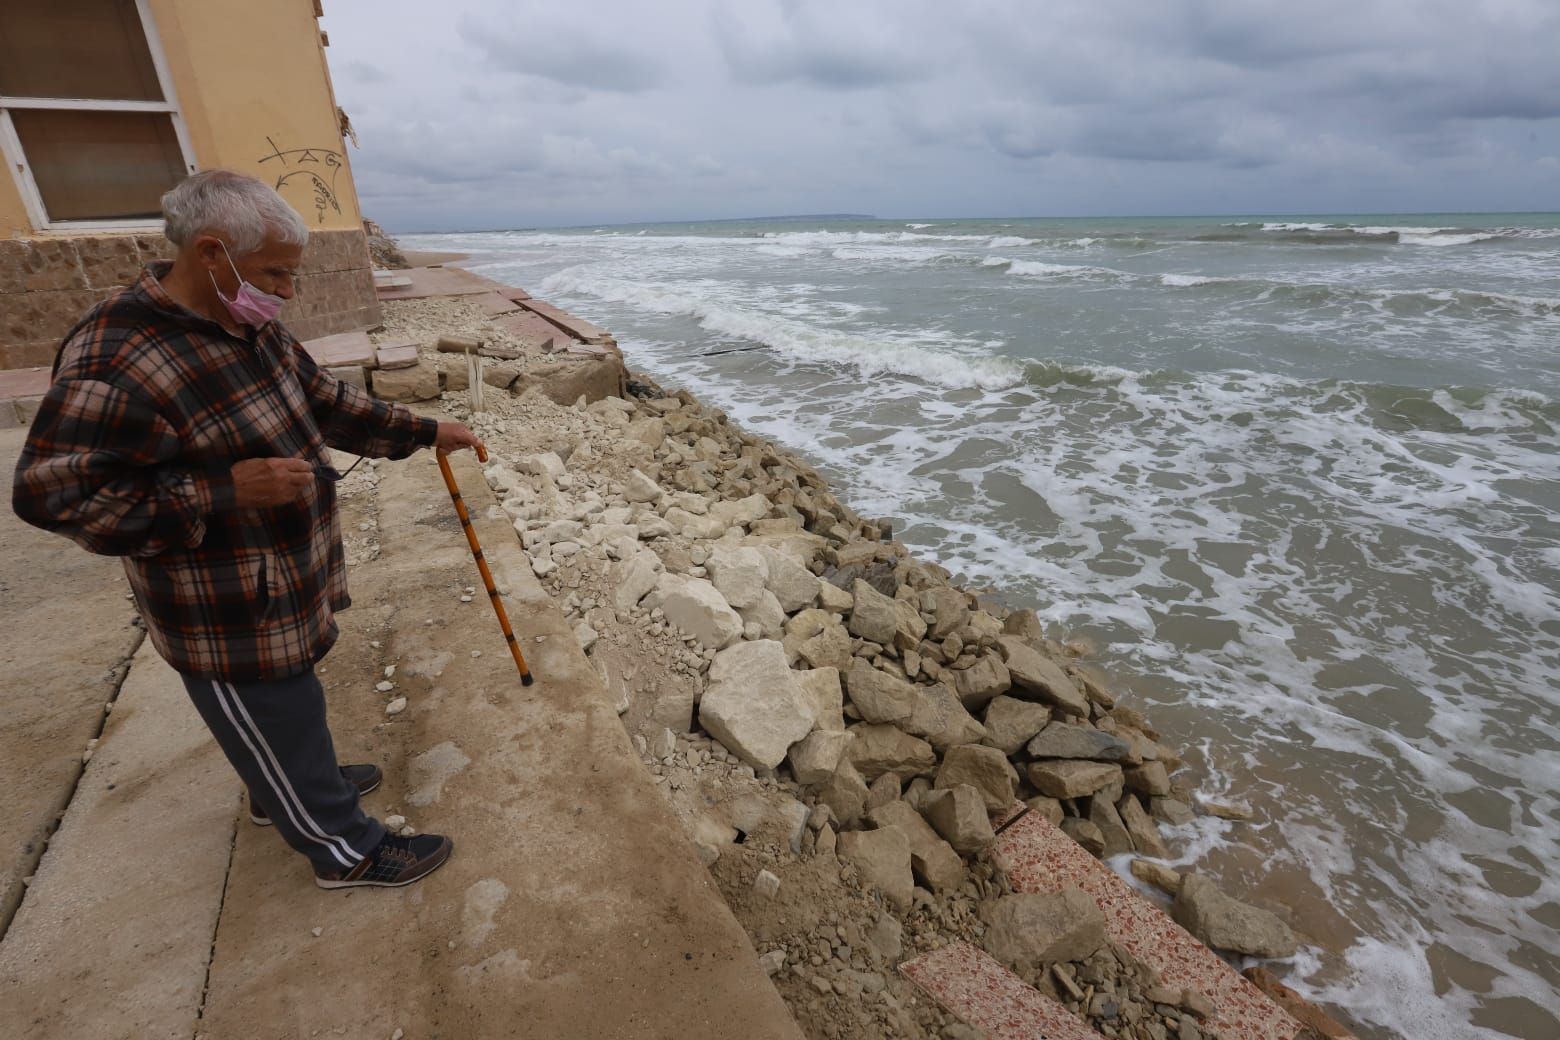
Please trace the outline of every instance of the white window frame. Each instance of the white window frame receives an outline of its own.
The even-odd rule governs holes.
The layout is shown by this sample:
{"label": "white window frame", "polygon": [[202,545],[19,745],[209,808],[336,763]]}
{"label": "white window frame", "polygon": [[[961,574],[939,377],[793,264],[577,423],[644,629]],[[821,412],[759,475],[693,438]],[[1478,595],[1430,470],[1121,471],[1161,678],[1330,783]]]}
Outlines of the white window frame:
{"label": "white window frame", "polygon": [[164,101],[134,101],[124,100],[0,97],[0,154],[10,168],[28,214],[37,230],[58,232],[144,230],[161,228],[161,218],[137,220],[54,220],[50,218],[10,114],[12,109],[160,113],[169,116],[181,153],[181,157],[187,174],[196,172],[193,148],[178,105],[166,59],[149,7],[149,0],[136,0],[138,15]]}

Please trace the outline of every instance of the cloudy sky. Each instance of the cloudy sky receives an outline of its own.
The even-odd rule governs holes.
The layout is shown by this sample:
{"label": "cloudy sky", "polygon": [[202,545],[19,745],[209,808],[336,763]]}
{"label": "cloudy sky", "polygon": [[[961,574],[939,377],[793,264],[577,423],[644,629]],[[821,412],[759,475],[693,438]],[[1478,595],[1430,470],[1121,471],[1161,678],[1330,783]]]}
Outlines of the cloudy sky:
{"label": "cloudy sky", "polygon": [[1560,207],[1560,2],[1552,0],[662,0],[326,0],[335,88],[362,141],[352,157],[366,213],[395,230],[439,230],[845,212],[906,217],[1553,210]]}

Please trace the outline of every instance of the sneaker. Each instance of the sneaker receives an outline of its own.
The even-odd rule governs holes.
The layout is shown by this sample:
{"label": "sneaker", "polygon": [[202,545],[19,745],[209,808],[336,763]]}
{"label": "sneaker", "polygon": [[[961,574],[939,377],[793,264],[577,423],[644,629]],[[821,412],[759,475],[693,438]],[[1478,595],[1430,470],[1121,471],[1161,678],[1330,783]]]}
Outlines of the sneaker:
{"label": "sneaker", "polygon": [[387,834],[374,851],[350,870],[340,873],[316,874],[316,885],[325,889],[369,886],[376,887],[397,887],[407,885],[424,877],[442,865],[451,855],[453,843],[442,835],[427,834],[406,838]]}
{"label": "sneaker", "polygon": [[[341,776],[356,787],[360,795],[371,792],[379,786],[383,778],[382,770],[376,765],[370,764],[354,764],[340,767]],[[264,809],[251,798],[249,815],[252,823],[258,826],[272,826],[272,821]]]}

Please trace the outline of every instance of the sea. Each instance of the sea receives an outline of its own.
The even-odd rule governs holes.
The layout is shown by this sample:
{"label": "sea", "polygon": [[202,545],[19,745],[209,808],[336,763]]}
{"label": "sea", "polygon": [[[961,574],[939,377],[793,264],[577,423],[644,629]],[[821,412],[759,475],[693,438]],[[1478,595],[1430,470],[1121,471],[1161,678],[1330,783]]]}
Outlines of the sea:
{"label": "sea", "polygon": [[1206,818],[1168,832],[1181,864],[1213,876],[1226,891],[1290,911],[1307,944],[1280,972],[1298,990],[1339,1010],[1367,1040],[1560,1037],[1560,287],[1560,213],[1073,219],[802,218],[403,236],[406,248],[465,251],[472,269],[526,289],[614,331],[631,365],[724,411],[748,429],[803,453],[863,516],[891,518],[905,543],[1011,605],[1035,608],[1056,637],[1083,640],[1129,702],[1142,707],[1206,795],[1250,807],[1251,823]]}

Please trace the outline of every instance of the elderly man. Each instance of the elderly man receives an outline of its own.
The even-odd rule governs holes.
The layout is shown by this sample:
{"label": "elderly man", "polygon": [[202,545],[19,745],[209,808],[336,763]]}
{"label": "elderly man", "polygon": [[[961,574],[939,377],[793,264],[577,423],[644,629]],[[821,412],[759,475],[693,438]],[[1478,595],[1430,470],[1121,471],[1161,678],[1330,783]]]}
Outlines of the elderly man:
{"label": "elderly man", "polygon": [[326,720],[323,690],[312,669],[338,638],[334,612],[349,606],[328,446],[370,456],[401,458],[426,445],[444,453],[480,443],[463,424],[418,417],[404,407],[386,404],[322,371],[275,316],[295,292],[294,279],[309,232],[300,217],[267,184],[233,172],[212,169],[189,178],[163,197],[166,237],[178,248],[174,261],[149,264],[134,283],[93,308],[67,336],[56,360],[53,383],[35,419],[15,474],[13,501],[17,515],[38,527],[63,534],[94,553],[120,556],[153,645],[181,676],[193,703],[248,789],[253,821],[274,824],[287,843],[310,859],[320,887],[399,886],[419,880],[447,860],[453,845],[439,835],[395,836],[361,810],[358,797],[381,779],[377,766],[338,766]]}

